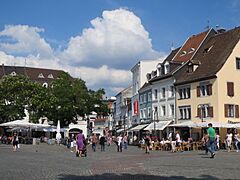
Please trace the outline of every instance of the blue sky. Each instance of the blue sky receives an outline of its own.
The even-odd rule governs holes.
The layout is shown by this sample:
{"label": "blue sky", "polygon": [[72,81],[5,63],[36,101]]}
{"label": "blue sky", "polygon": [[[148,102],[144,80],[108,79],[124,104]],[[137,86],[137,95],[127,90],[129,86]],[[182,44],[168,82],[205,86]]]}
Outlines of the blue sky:
{"label": "blue sky", "polygon": [[4,0],[0,2],[0,62],[9,65],[23,65],[26,58],[28,66],[63,69],[70,72],[71,75],[82,78],[90,88],[96,89],[100,88],[104,88],[109,96],[115,95],[122,89],[128,86],[131,82],[131,73],[128,71],[141,59],[163,59],[170,51],[171,46],[178,47],[190,36],[205,30],[205,28],[208,24],[212,27],[218,25],[228,29],[233,28],[240,25],[240,1],[236,0],[203,0],[199,1],[185,0],[180,1],[176,0],[106,0],[88,0],[84,1],[74,0],[41,0],[37,1],[29,0]]}

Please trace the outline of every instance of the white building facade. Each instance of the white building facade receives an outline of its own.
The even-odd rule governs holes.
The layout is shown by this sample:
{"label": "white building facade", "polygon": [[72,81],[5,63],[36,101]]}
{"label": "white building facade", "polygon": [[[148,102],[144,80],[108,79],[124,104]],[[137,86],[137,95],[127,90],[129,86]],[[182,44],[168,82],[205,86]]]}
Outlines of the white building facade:
{"label": "white building facade", "polygon": [[150,72],[154,69],[156,69],[157,64],[162,60],[141,60],[143,61],[139,61],[131,70],[132,74],[132,84],[133,88],[132,101],[131,105],[132,107],[132,124],[140,124],[139,99],[139,89],[147,82],[148,82],[147,76],[146,76],[148,72]]}

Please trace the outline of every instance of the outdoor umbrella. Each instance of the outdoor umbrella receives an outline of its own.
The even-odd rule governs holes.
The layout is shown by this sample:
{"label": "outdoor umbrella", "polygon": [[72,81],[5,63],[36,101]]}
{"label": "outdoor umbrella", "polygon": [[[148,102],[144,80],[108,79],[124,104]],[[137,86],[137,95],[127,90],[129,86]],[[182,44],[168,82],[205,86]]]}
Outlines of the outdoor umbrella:
{"label": "outdoor umbrella", "polygon": [[58,120],[57,126],[57,130],[56,139],[59,145],[61,137],[60,130],[61,130],[60,127],[60,121]]}

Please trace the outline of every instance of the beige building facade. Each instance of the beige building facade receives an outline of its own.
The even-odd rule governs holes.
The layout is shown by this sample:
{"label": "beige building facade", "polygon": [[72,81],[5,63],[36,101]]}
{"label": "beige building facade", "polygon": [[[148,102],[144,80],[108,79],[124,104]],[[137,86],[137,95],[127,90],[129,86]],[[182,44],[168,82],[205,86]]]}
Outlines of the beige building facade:
{"label": "beige building facade", "polygon": [[176,80],[175,84],[176,94],[176,118],[178,124],[189,121],[198,122],[215,122],[236,123],[240,123],[239,113],[240,97],[240,27],[234,29],[219,33],[217,31],[215,36],[209,39],[207,43],[199,50],[193,60],[188,61],[175,75]]}

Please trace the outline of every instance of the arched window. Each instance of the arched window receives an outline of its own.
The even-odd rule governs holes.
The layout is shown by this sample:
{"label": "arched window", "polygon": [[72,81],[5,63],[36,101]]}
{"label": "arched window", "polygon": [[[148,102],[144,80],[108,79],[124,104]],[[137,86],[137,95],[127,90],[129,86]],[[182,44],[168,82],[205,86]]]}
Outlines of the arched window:
{"label": "arched window", "polygon": [[48,87],[48,83],[45,82],[45,84],[44,82],[42,86],[46,88]]}

